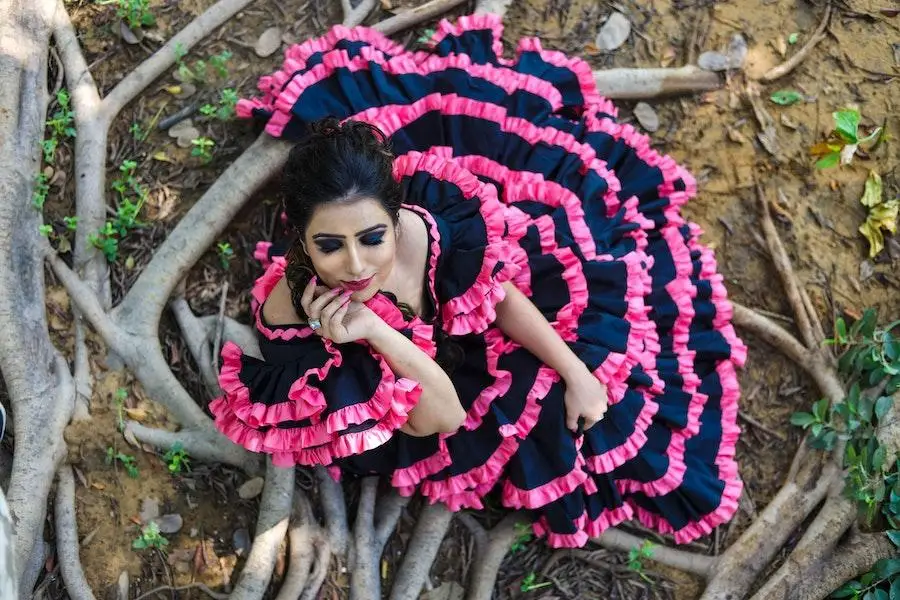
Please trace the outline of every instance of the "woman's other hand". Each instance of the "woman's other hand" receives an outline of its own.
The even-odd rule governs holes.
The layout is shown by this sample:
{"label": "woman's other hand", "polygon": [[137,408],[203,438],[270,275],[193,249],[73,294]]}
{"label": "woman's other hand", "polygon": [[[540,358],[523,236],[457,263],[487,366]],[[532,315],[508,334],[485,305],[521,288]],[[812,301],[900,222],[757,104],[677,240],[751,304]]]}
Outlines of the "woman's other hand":
{"label": "woman's other hand", "polygon": [[316,285],[317,279],[313,278],[306,287],[301,298],[301,305],[308,318],[308,322],[317,334],[338,344],[368,339],[373,329],[381,319],[364,304],[350,300],[351,292],[338,288],[328,288]]}
{"label": "woman's other hand", "polygon": [[565,407],[566,411],[566,427],[578,434],[579,419],[584,417],[584,431],[588,430],[605,415],[608,407],[608,395],[606,386],[602,383],[586,368],[576,376],[566,379]]}

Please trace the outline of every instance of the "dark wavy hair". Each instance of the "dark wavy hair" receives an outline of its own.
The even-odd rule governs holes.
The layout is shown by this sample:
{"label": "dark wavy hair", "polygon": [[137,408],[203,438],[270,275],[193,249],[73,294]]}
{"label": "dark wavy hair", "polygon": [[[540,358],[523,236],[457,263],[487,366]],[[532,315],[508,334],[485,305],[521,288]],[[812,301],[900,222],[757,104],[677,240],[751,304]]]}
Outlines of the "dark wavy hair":
{"label": "dark wavy hair", "polygon": [[390,216],[394,224],[398,224],[402,195],[400,185],[392,176],[393,155],[386,137],[378,128],[367,123],[349,120],[343,123],[335,118],[328,118],[311,124],[308,136],[292,148],[282,174],[282,193],[287,220],[296,237],[287,256],[286,275],[294,305],[299,314],[303,314],[300,299],[304,289],[314,274],[312,264],[301,243],[313,214],[319,206],[332,203],[351,203],[362,198],[375,198]]}
{"label": "dark wavy hair", "polygon": [[[319,206],[330,203],[351,203],[362,198],[375,198],[390,216],[395,226],[399,223],[399,211],[403,200],[402,189],[392,175],[393,154],[386,136],[376,127],[367,123],[349,120],[342,123],[337,118],[328,118],[311,124],[308,135],[292,149],[282,173],[282,193],[288,224],[296,237],[287,255],[286,277],[294,307],[298,315],[306,318],[300,301],[303,291],[315,273],[310,259],[301,243],[313,214]],[[439,328],[436,317],[434,323],[438,350],[436,360],[446,371],[451,372],[462,360],[462,350]],[[397,303],[407,320],[415,315],[408,305]]]}

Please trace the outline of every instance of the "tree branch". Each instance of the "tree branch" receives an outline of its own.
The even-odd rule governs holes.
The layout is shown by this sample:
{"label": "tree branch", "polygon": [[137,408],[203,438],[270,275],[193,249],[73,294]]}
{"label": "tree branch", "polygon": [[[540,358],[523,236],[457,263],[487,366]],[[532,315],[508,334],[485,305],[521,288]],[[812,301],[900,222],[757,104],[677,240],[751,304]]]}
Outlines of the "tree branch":
{"label": "tree branch", "polygon": [[594,80],[600,94],[610,99],[625,99],[629,100],[648,99],[677,94],[692,93],[717,89],[723,85],[719,74],[690,65],[678,68],[657,68],[613,69],[597,70],[593,72]]}
{"label": "tree branch", "polygon": [[400,31],[437,16],[465,2],[467,0],[430,0],[430,1],[375,24],[373,28],[386,35],[391,35]]}

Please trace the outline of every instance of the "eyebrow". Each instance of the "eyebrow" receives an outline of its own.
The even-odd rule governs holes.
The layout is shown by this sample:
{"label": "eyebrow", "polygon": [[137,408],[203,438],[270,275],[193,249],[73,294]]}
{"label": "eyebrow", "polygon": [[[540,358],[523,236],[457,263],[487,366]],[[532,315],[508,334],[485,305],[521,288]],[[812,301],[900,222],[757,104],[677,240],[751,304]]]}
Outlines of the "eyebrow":
{"label": "eyebrow", "polygon": [[[372,227],[360,231],[355,234],[357,237],[365,235],[374,232],[378,230],[383,230],[387,228],[387,225],[383,224],[379,224]],[[337,234],[323,233],[319,233],[312,236],[312,239],[316,240],[324,238],[328,238],[345,239],[345,236]]]}

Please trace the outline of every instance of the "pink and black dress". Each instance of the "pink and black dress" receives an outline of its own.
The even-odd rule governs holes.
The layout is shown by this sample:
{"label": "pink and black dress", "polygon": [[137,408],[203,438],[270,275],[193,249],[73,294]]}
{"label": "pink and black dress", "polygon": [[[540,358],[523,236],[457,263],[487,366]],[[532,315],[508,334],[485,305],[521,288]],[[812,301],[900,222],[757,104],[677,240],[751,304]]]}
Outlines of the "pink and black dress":
{"label": "pink and black dress", "polygon": [[[632,126],[616,123],[616,108],[597,93],[589,66],[582,60],[542,49],[538,39],[523,39],[513,59],[502,57],[500,19],[490,14],[441,23],[426,52],[410,52],[371,29],[334,27],[327,35],[288,49],[282,71],[260,79],[261,97],[238,104],[239,115],[266,119],[269,134],[290,139],[302,136],[307,124],[328,116],[372,122],[389,136],[397,157],[394,167],[408,206],[423,218],[430,236],[427,283],[433,318],[406,320],[392,298],[379,292],[367,305],[432,357],[439,329],[464,351],[464,359],[450,374],[468,416],[456,433],[416,439],[399,431],[422,391],[417,381],[395,376],[383,358],[364,343],[331,344],[303,325],[276,328],[265,322],[259,308],[284,272],[284,260],[263,243],[258,253],[269,266],[252,291],[263,361],[246,355],[232,343],[223,348],[222,395],[209,406],[220,429],[237,444],[272,455],[276,465],[326,465],[334,475],[382,473],[404,494],[420,493],[455,510],[481,507],[485,495],[494,494],[505,507],[531,511],[535,531],[554,546],[579,546],[609,527],[633,518],[683,543],[708,533],[735,513],[742,487],[736,463],[738,381],[735,370],[747,355],[730,322],[731,309],[711,251],[698,242],[699,228],[683,219],[679,208],[696,192],[693,177],[670,157],[658,154]],[[560,335],[609,390],[610,407],[604,419],[580,436],[565,428],[564,383],[558,375],[493,325],[505,282],[511,282],[532,300]]]}

